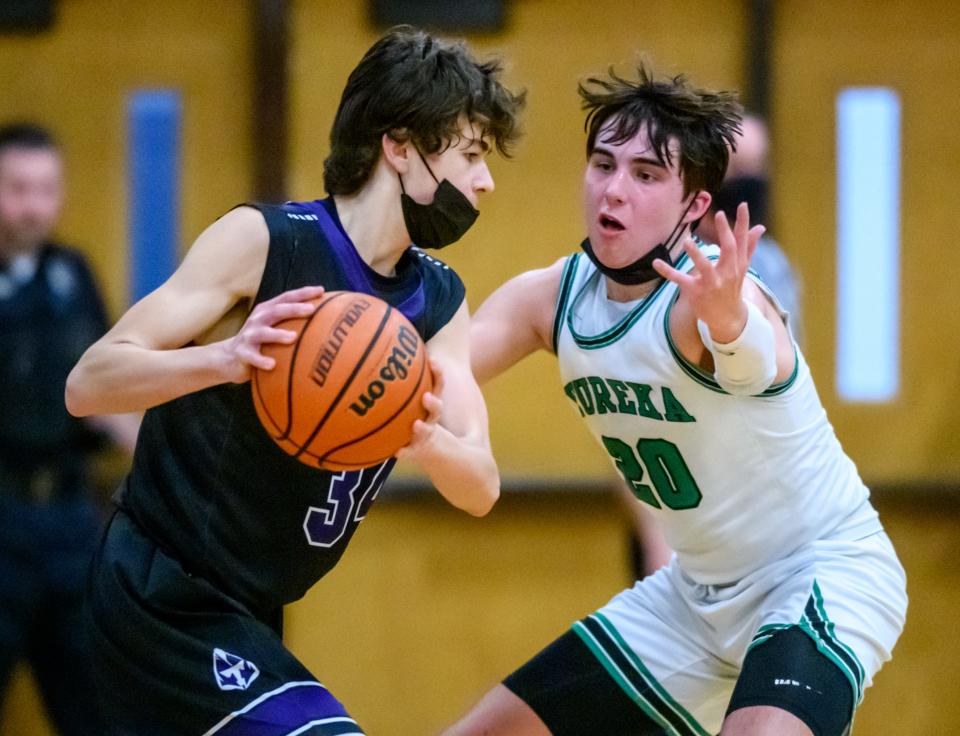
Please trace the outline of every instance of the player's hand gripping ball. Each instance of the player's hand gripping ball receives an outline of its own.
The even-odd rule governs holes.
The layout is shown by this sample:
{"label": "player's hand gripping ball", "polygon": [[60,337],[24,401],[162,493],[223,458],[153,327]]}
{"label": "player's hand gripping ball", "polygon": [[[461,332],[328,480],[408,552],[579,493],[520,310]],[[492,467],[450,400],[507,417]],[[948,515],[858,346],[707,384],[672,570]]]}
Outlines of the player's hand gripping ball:
{"label": "player's hand gripping ball", "polygon": [[251,384],[256,413],[267,432],[283,450],[306,464],[330,470],[350,470],[376,465],[392,456],[410,441],[414,422],[427,416],[421,398],[434,384],[422,338],[404,315],[377,297],[361,293],[336,291],[327,292],[313,301],[318,305],[312,316],[281,321],[276,327],[299,333],[293,344],[265,344],[262,353],[277,360],[273,370],[254,369]]}

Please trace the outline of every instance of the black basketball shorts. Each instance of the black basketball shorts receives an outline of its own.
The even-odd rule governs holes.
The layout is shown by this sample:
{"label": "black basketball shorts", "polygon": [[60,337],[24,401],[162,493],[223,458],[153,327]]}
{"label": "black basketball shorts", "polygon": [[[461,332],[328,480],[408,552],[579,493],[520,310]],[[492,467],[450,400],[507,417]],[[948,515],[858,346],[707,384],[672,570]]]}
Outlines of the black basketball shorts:
{"label": "black basketball shorts", "polygon": [[113,736],[276,736],[293,733],[315,736],[340,736],[364,733],[339,702],[283,645],[278,628],[254,617],[245,608],[201,578],[186,573],[181,565],[155,546],[121,510],[112,519],[96,556],[89,581],[87,620],[92,642],[98,694]]}

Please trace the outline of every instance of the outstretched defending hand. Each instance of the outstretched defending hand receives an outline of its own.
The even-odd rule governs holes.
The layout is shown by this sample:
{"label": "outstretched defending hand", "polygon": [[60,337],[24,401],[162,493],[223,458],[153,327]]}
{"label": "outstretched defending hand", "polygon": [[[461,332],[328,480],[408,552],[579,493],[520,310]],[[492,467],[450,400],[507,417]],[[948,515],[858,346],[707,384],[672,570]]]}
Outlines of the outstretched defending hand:
{"label": "outstretched defending hand", "polygon": [[254,308],[237,334],[222,343],[227,354],[229,382],[242,383],[250,379],[252,366],[266,371],[273,369],[276,361],[271,357],[265,355],[260,351],[263,345],[269,343],[292,344],[297,338],[296,332],[275,327],[277,323],[287,319],[307,317],[315,311],[316,305],[309,301],[322,295],[326,288],[322,286],[307,286],[290,290],[259,304]]}
{"label": "outstretched defending hand", "polygon": [[715,263],[703,255],[691,237],[684,242],[684,249],[695,265],[689,273],[682,273],[661,260],[654,261],[653,266],[660,275],[678,285],[682,297],[688,301],[698,319],[706,323],[715,342],[726,343],[735,340],[743,330],[747,319],[747,308],[742,297],[742,288],[751,258],[765,229],[761,224],[750,228],[748,205],[742,202],[738,207],[736,220],[732,230],[723,211],[716,213],[715,218],[720,256]]}

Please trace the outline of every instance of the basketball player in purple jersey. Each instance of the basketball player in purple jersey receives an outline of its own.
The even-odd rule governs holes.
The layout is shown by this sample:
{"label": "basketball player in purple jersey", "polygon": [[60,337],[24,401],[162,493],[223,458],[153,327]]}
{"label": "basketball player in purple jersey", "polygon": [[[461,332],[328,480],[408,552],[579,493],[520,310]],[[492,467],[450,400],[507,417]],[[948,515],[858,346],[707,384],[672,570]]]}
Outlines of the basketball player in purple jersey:
{"label": "basketball player in purple jersey", "polygon": [[296,600],[335,565],[394,464],[394,460],[352,472],[327,472],[308,467],[279,449],[258,423],[248,384],[253,367],[270,370],[274,361],[261,353],[263,344],[293,342],[295,334],[273,326],[285,319],[309,315],[314,307],[304,302],[330,289],[373,293],[405,313],[425,341],[438,384],[423,400],[429,416],[415,423],[413,441],[399,453],[415,460],[450,503],[476,516],[487,513],[499,495],[499,475],[489,445],[486,410],[468,363],[468,314],[462,281],[449,267],[423,251],[456,242],[475,220],[480,195],[494,190],[486,156],[494,146],[505,155],[518,135],[517,118],[524,99],[501,86],[498,61],[476,62],[462,43],[449,43],[404,26],[390,31],[374,44],[349,77],[333,126],[324,175],[328,198],[311,202],[237,207],[214,223],[198,238],[175,275],[136,305],[76,365],[67,384],[67,406],[74,415],[146,410],[132,469],[115,498],[117,508],[94,564],[89,593],[89,620],[101,697],[114,734],[325,735],[363,733],[343,707],[283,645],[280,633],[281,606]]}

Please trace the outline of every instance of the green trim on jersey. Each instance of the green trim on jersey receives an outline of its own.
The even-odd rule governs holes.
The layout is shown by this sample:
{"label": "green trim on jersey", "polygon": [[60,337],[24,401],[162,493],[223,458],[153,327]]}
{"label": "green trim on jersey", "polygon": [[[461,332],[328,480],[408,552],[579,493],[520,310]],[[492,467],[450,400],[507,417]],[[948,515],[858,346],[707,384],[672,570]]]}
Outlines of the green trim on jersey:
{"label": "green trim on jersey", "polygon": [[552,349],[555,354],[557,353],[563,318],[576,272],[581,253],[574,253],[568,257],[562,271],[555,312],[552,336]]}
{"label": "green trim on jersey", "polygon": [[602,613],[598,612],[574,624],[573,629],[624,693],[641,708],[648,717],[659,725],[668,736],[709,736],[693,716],[674,699],[649,671],[609,620]]}
{"label": "green trim on jersey", "polygon": [[[667,308],[664,317],[664,331],[670,351],[681,370],[689,377],[703,386],[718,393],[729,394],[726,390],[721,387],[714,377],[689,360],[680,352],[673,339],[669,326],[670,314],[680,295],[679,289]],[[794,383],[799,372],[799,357],[796,346],[794,344],[794,367],[790,375],[783,381],[772,385],[762,392],[753,396],[760,397],[771,397],[779,395],[787,391]],[[706,256],[710,261],[718,260],[718,256]]]}
{"label": "green trim on jersey", "polygon": [[[616,342],[629,332],[630,328],[635,324],[666,289],[670,282],[664,278],[653,291],[647,295],[626,315],[614,325],[603,332],[593,336],[580,335],[573,326],[573,311],[589,285],[590,279],[588,279],[573,298],[570,308],[566,311],[566,323],[577,346],[583,349],[590,350],[603,348]],[[680,268],[689,257],[684,252],[675,267]],[[602,278],[598,270],[597,275]]]}

